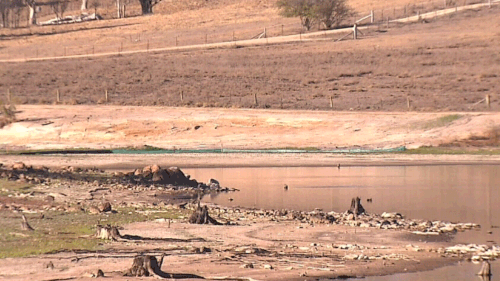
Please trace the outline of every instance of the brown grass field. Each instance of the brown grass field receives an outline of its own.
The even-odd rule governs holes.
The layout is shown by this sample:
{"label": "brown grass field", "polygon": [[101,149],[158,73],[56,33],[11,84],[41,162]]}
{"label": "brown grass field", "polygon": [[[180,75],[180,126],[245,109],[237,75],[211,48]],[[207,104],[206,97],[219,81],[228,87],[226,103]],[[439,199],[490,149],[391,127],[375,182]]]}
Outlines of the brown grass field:
{"label": "brown grass field", "polygon": [[[154,105],[208,107],[246,107],[296,109],[395,111],[406,111],[409,98],[411,111],[474,111],[487,109],[484,103],[475,104],[487,96],[491,95],[491,110],[499,110],[498,87],[500,36],[500,9],[495,4],[491,9],[472,10],[430,20],[425,23],[386,26],[378,25],[365,32],[362,40],[334,42],[340,35],[294,43],[263,46],[124,55],[93,58],[68,59],[0,64],[0,90],[3,100],[8,88],[15,102],[22,104],[53,104],[57,89],[61,94],[61,102],[65,104],[94,104],[103,102],[105,89],[109,91],[110,103],[118,105]],[[54,27],[43,27],[30,32],[41,33],[48,28],[52,28],[55,34],[24,36],[5,35],[0,44],[0,58],[12,58],[22,53],[45,55],[62,55],[50,51],[61,51],[61,46],[79,46],[83,44],[115,45],[125,38],[137,38],[138,32],[168,37],[176,33],[188,34],[182,38],[203,38],[210,30],[229,34],[240,27],[253,28],[279,23],[296,24],[299,19],[283,19],[279,17],[272,1],[251,1],[246,4],[240,2],[203,6],[199,10],[187,9],[174,13]],[[367,7],[379,8],[383,4],[351,2],[356,10]],[[20,29],[9,32],[24,32]]]}

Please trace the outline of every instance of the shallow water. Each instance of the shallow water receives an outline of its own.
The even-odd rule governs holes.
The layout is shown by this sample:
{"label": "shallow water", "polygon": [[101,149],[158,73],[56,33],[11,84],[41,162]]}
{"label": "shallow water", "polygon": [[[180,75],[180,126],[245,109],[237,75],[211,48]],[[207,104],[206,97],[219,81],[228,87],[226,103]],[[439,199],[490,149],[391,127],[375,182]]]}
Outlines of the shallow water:
{"label": "shallow water", "polygon": [[[467,242],[472,238],[479,243],[496,240],[500,237],[500,215],[500,169],[500,165],[442,165],[434,166],[340,167],[306,167],[276,168],[231,168],[185,169],[185,172],[200,181],[208,181],[211,177],[219,180],[222,186],[240,189],[240,192],[219,194],[205,197],[204,201],[229,206],[238,206],[271,209],[292,209],[309,211],[318,208],[340,212],[349,209],[351,197],[360,196],[366,210],[373,213],[398,212],[409,218],[416,218],[457,222],[470,222],[479,223],[482,227],[480,231],[460,233],[456,238],[457,242]],[[373,202],[366,202],[369,197]],[[286,183],[288,190],[283,188]]]}
{"label": "shallow water", "polygon": [[[184,171],[199,181],[207,181],[211,178],[219,180],[222,186],[240,189],[239,192],[219,194],[205,197],[203,201],[228,206],[238,206],[271,209],[292,209],[308,211],[318,208],[340,212],[348,209],[352,197],[361,196],[363,205],[368,212],[376,213],[389,212],[398,212],[409,218],[477,223],[481,225],[481,229],[459,233],[453,237],[452,243],[496,244],[500,239],[500,177],[500,165],[437,165],[431,166],[341,167],[311,167],[269,168],[231,168],[185,169]],[[372,277],[364,279],[373,281],[384,280],[403,280],[407,281],[426,280],[482,280],[475,275],[481,266],[466,262],[456,266],[446,267],[431,271],[379,277]],[[493,273],[500,271],[500,264],[495,261],[492,265]],[[492,280],[500,280],[493,275]],[[373,202],[366,202],[369,197]],[[286,183],[288,190],[283,188]]]}

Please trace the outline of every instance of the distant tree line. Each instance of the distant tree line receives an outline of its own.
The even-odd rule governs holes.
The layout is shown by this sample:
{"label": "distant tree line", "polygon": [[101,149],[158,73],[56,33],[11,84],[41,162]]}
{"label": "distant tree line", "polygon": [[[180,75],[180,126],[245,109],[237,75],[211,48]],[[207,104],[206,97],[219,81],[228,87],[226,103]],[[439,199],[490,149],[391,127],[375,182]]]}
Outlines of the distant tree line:
{"label": "distant tree line", "polygon": [[280,10],[280,14],[285,17],[299,17],[304,28],[308,30],[315,24],[322,24],[324,28],[329,29],[339,26],[341,22],[353,14],[352,9],[347,5],[346,0],[278,0],[277,5]]}

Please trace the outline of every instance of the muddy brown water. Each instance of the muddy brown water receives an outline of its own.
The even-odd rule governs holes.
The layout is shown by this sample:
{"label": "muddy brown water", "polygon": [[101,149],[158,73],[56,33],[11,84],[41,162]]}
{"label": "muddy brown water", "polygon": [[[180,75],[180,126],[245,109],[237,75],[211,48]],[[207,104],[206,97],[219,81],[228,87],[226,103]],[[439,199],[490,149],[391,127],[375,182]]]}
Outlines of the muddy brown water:
{"label": "muddy brown water", "polygon": [[[409,218],[447,221],[454,222],[471,222],[481,224],[480,230],[457,233],[450,242],[454,244],[471,243],[493,245],[500,240],[500,165],[429,165],[421,166],[335,167],[224,168],[185,169],[184,171],[199,181],[207,181],[211,178],[219,180],[222,186],[237,188],[239,192],[218,194],[204,197],[204,201],[226,206],[236,206],[270,209],[291,209],[308,211],[318,208],[328,211],[342,212],[349,208],[351,198],[357,196],[362,197],[362,203],[367,211],[373,213],[398,212]],[[456,266],[446,267],[431,271],[379,277],[371,277],[363,280],[406,280],[410,281],[423,280],[480,280],[475,274],[481,266],[465,262]],[[491,280],[500,280],[494,271],[500,272],[500,264],[494,261],[492,268],[494,274]],[[287,191],[283,185],[288,185]]]}

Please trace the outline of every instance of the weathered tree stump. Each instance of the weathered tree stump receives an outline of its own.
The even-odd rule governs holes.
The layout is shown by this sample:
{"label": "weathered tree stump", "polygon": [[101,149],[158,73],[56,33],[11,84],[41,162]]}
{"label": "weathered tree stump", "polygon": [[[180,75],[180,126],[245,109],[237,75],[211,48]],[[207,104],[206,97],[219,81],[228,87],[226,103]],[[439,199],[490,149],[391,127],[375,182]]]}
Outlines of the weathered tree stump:
{"label": "weathered tree stump", "polygon": [[489,262],[487,261],[483,261],[483,263],[481,269],[477,274],[477,275],[482,276],[491,276],[491,267]]}
{"label": "weathered tree stump", "polygon": [[361,214],[365,214],[365,210],[361,204],[361,199],[358,197],[355,198],[352,198],[351,203],[350,210],[349,208],[348,213],[352,213],[356,217]]}
{"label": "weathered tree stump", "polygon": [[145,255],[137,256],[134,258],[132,267],[125,272],[123,276],[133,276],[137,277],[148,276],[154,276],[166,278],[171,278],[170,274],[163,272],[161,268],[165,254],[163,254],[159,263],[155,256]]}
{"label": "weathered tree stump", "polygon": [[104,226],[100,225],[97,225],[96,230],[96,237],[105,240],[111,240],[115,241],[122,240],[122,236],[119,232],[117,227],[108,225]]}
{"label": "weathered tree stump", "polygon": [[21,226],[22,230],[29,231],[34,231],[34,230],[29,224],[24,214],[22,214],[23,223],[22,221]]}
{"label": "weathered tree stump", "polygon": [[196,209],[195,209],[193,213],[190,217],[189,219],[189,223],[194,224],[206,224],[221,225],[223,224],[219,222],[214,219],[209,215],[207,206],[200,207],[199,203]]}

